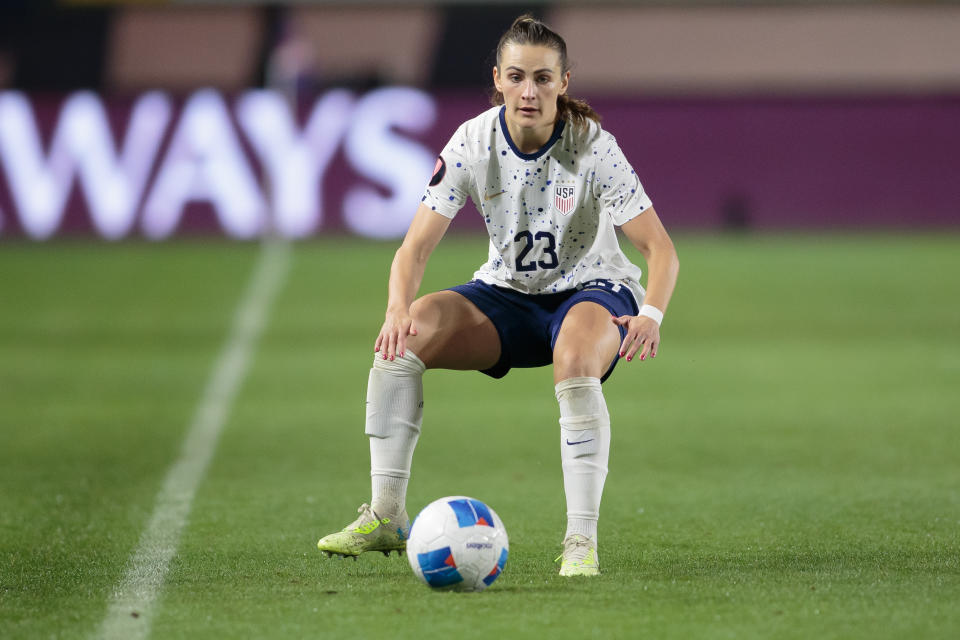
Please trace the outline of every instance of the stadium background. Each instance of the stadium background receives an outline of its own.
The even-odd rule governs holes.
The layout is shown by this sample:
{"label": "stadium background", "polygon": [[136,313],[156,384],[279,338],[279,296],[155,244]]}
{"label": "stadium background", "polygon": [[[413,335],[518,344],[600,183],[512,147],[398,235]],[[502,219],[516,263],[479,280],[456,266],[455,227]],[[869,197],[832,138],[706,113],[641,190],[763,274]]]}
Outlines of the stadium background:
{"label": "stadium background", "polygon": [[[9,2],[0,3],[0,638],[394,637],[957,638],[960,625],[960,450],[957,423],[960,376],[960,179],[960,8],[953,3],[708,1],[503,3]],[[677,245],[682,267],[656,362],[622,364],[604,387],[615,430],[601,524],[601,579],[562,583],[553,564],[564,523],[550,370],[521,370],[498,382],[475,373],[427,372],[425,423],[407,500],[412,512],[441,495],[471,494],[493,505],[511,533],[511,558],[497,584],[477,598],[430,593],[397,558],[365,557],[349,565],[318,557],[315,540],[350,520],[368,487],[368,451],[361,425],[371,342],[382,322],[387,270],[437,152],[459,122],[486,107],[493,45],[505,26],[526,7],[550,21],[567,38],[574,67],[572,92],[593,102],[642,178]],[[468,205],[430,260],[423,291],[462,283],[482,259],[486,242]]]}
{"label": "stadium background", "polygon": [[[8,93],[0,126],[8,127],[0,153],[0,236],[91,233],[165,237],[177,231],[201,230],[248,237],[261,233],[276,216],[283,235],[304,236],[344,229],[366,235],[398,236],[405,229],[413,199],[436,154],[458,123],[485,107],[493,42],[524,5],[505,3],[298,3],[287,6],[192,2],[171,3],[25,2],[6,9],[0,30],[0,88],[25,92],[26,106],[14,110]],[[631,158],[671,228],[791,228],[939,227],[956,225],[960,182],[954,178],[960,135],[959,7],[947,4],[882,2],[677,2],[535,3],[531,6],[566,36],[574,65],[572,92],[592,100]],[[242,97],[264,86],[297,103],[297,120],[277,122],[299,140],[310,139],[307,123],[322,99],[346,90],[350,104],[334,111],[306,168],[268,133],[261,148],[240,121]],[[105,149],[122,149],[126,140],[147,164],[147,175],[137,183],[127,155],[101,160],[84,143],[56,145],[58,125],[86,130],[97,113],[106,112],[110,128],[64,138],[95,140]],[[205,116],[182,118],[187,104],[213,118],[223,140],[203,143],[190,136],[170,154],[174,133]],[[133,107],[148,94],[171,103],[136,132],[130,126]],[[88,193],[111,189],[103,182],[119,175],[129,192],[122,205],[91,204]],[[211,186],[197,159],[207,154],[236,168],[220,187]],[[191,187],[157,179],[166,160],[203,183]],[[67,99],[81,90],[93,91],[93,104],[66,109]],[[454,229],[481,229],[479,216],[463,214]],[[405,95],[381,94],[386,87],[411,88]]]}

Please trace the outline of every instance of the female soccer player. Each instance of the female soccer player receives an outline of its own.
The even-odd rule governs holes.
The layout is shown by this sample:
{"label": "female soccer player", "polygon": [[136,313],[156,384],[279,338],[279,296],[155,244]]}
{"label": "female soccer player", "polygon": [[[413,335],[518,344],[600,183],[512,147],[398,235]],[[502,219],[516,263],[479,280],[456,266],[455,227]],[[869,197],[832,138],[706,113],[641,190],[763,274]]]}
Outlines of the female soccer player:
{"label": "female soccer player", "polygon": [[[597,524],[609,453],[610,421],[601,387],[620,357],[643,360],[657,356],[661,322],[677,278],[678,262],[672,243],[641,184],[613,137],[599,127],[599,117],[586,103],[567,96],[570,74],[564,39],[528,14],[517,19],[499,41],[493,74],[495,106],[461,125],[443,150],[411,225],[392,263],[385,320],[377,338],[367,392],[366,434],[370,437],[372,503],[361,506],[358,520],[319,541],[318,548],[328,555],[355,556],[366,551],[403,551],[409,523],[404,504],[412,457],[420,431],[423,405],[422,376],[427,368],[477,370],[499,379],[512,368],[553,364],[556,397],[559,404],[561,454],[568,519],[559,575],[598,575]],[[430,255],[469,195],[483,216],[490,239],[488,258],[469,283],[415,299]],[[646,292],[639,283],[641,272],[620,250],[613,226],[617,224],[646,260],[649,270]]]}

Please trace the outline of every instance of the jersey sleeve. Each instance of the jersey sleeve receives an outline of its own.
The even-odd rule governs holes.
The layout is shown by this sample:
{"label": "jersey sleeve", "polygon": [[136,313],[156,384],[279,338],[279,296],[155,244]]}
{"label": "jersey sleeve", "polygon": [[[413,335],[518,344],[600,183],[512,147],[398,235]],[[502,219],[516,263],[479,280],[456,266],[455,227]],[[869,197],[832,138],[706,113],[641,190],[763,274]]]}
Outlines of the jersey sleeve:
{"label": "jersey sleeve", "polygon": [[438,156],[433,175],[424,192],[421,202],[438,213],[452,219],[464,205],[470,192],[471,178],[466,156],[464,125],[460,126]]}
{"label": "jersey sleeve", "polygon": [[652,207],[652,202],[643,187],[637,175],[613,137],[609,136],[607,140],[599,145],[599,159],[595,173],[593,186],[595,195],[602,204],[602,209],[610,214],[615,225],[621,225]]}

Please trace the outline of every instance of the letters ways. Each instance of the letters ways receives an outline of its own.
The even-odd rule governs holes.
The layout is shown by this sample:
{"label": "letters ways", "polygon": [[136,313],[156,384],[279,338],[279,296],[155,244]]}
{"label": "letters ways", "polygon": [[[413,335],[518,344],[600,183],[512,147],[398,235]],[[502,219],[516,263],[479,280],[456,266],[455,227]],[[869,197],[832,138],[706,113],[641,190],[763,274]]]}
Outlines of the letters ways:
{"label": "letters ways", "polygon": [[252,90],[238,95],[232,113],[222,95],[213,89],[198,90],[178,107],[164,92],[143,93],[133,102],[128,119],[110,118],[102,98],[87,91],[69,94],[54,118],[47,118],[52,134],[42,130],[44,110],[21,91],[0,91],[0,183],[5,178],[9,200],[0,184],[0,234],[10,216],[15,216],[26,234],[35,239],[49,238],[61,229],[75,177],[94,230],[108,239],[121,239],[138,230],[149,238],[164,239],[177,230],[188,202],[208,202],[225,234],[249,239],[270,230],[287,237],[304,237],[316,232],[323,222],[323,180],[339,148],[357,180],[345,190],[341,202],[343,223],[354,232],[372,237],[395,237],[405,232],[434,164],[435,153],[403,134],[425,133],[437,119],[434,98],[417,89],[393,87],[357,96],[347,90],[332,90],[316,98],[301,128],[284,96],[274,91]]}

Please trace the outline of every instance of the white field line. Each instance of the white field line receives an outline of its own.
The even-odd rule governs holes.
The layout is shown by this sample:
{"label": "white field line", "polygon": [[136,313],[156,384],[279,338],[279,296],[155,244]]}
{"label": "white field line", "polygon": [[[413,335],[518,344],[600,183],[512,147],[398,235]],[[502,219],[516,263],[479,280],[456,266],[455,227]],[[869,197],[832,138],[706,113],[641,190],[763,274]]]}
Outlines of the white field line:
{"label": "white field line", "polygon": [[157,497],[152,515],[135,551],[130,559],[124,576],[113,592],[105,618],[95,637],[100,638],[132,640],[149,636],[156,601],[163,587],[171,559],[176,552],[180,537],[188,518],[193,498],[216,448],[218,439],[236,394],[247,370],[249,360],[275,296],[285,280],[290,258],[289,244],[276,240],[268,240],[263,243],[255,270],[233,318],[232,328],[214,367],[185,438],[179,457],[169,470]]}

